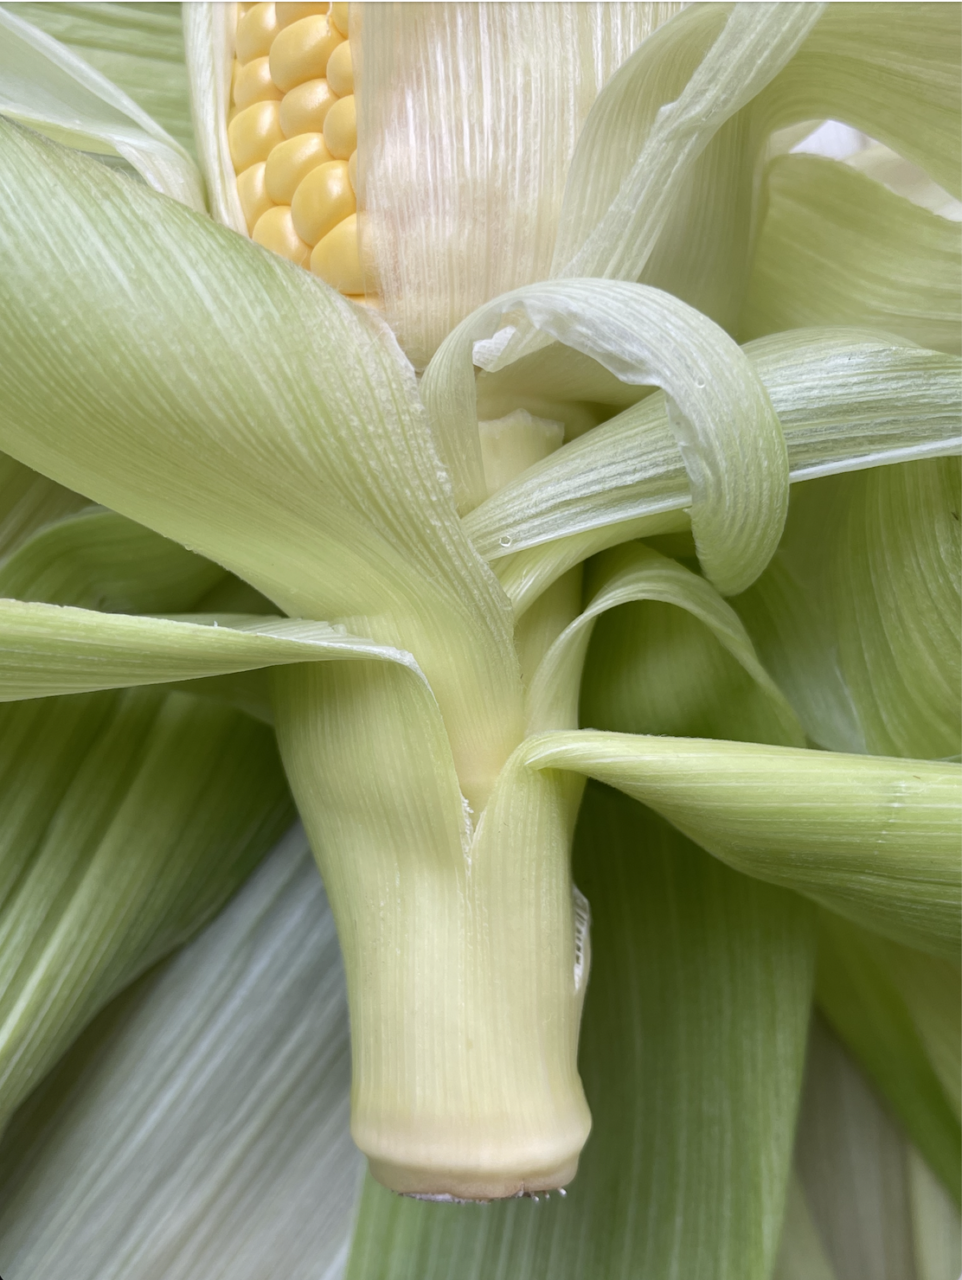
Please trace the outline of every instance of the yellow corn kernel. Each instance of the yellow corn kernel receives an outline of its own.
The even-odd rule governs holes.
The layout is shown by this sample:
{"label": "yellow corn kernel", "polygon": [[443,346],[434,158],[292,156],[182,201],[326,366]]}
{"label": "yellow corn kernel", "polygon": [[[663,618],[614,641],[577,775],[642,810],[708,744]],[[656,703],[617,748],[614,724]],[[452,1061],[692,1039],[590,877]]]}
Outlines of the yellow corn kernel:
{"label": "yellow corn kernel", "polygon": [[326,115],[323,132],[325,141],[332,155],[346,161],[357,148],[356,124],[355,99],[353,94],[336,100]]}
{"label": "yellow corn kernel", "polygon": [[331,18],[334,25],[341,34],[346,38],[349,34],[348,27],[348,17],[349,3],[336,0],[331,7]]}
{"label": "yellow corn kernel", "polygon": [[263,56],[252,60],[244,65],[236,64],[233,89],[233,103],[239,111],[256,102],[270,100],[280,100],[283,95],[271,78],[268,56]]}
{"label": "yellow corn kernel", "polygon": [[313,246],[356,210],[356,199],[348,177],[346,161],[335,160],[312,170],[299,185],[292,200],[291,209],[294,225],[300,237],[307,243]]}
{"label": "yellow corn kernel", "polygon": [[331,5],[325,0],[323,3],[276,3],[275,7],[278,27],[279,30],[305,17],[317,14],[327,14]]}
{"label": "yellow corn kernel", "polygon": [[343,39],[325,15],[314,15],[302,19],[283,29],[274,40],[270,52],[270,71],[275,84],[285,92],[307,81],[324,76],[330,56]]}
{"label": "yellow corn kernel", "polygon": [[266,188],[265,173],[266,165],[263,161],[251,166],[237,176],[237,190],[248,231],[251,233],[260,216],[273,205]]}
{"label": "yellow corn kernel", "polygon": [[313,271],[348,296],[363,293],[357,236],[357,204],[358,166],[352,49],[348,40],[348,4],[317,3],[240,4],[229,103],[228,137],[241,206],[249,233],[257,243]]}
{"label": "yellow corn kernel", "polygon": [[331,231],[318,242],[310,256],[310,270],[341,293],[352,295],[364,294],[364,285],[360,263],[356,213],[343,220]]}
{"label": "yellow corn kernel", "polygon": [[268,55],[277,30],[277,23],[274,3],[259,3],[252,6],[238,22],[235,37],[235,55],[242,66],[255,58]]}
{"label": "yellow corn kernel", "polygon": [[279,205],[266,210],[258,220],[252,232],[252,238],[255,242],[301,266],[305,267],[309,265],[311,250],[298,236],[292,221],[290,207]]}
{"label": "yellow corn kernel", "polygon": [[305,133],[289,139],[274,148],[266,163],[266,188],[271,200],[278,204],[290,205],[296,191],[308,173],[333,159],[325,144],[321,133]]}
{"label": "yellow corn kernel", "polygon": [[352,57],[350,41],[345,40],[336,47],[329,57],[326,72],[327,81],[333,93],[339,97],[354,94],[354,83]]}
{"label": "yellow corn kernel", "polygon": [[265,161],[273,147],[285,140],[280,123],[280,104],[276,101],[264,101],[253,104],[237,114],[227,127],[231,158],[237,173],[260,161]]}
{"label": "yellow corn kernel", "polygon": [[280,123],[285,136],[289,138],[305,132],[322,132],[327,113],[337,100],[331,91],[325,78],[305,82],[285,94],[280,108]]}

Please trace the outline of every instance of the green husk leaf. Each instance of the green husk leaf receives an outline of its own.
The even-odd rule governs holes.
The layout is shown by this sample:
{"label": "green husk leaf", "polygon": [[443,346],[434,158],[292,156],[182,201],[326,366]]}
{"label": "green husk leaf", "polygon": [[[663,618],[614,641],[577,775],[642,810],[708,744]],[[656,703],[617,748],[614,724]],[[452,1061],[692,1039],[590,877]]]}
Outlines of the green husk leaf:
{"label": "green husk leaf", "polygon": [[690,523],[686,512],[681,511],[601,526],[570,536],[565,536],[495,560],[493,567],[518,619],[522,619],[530,608],[566,573],[592,556],[611,547],[668,531],[690,535]]}
{"label": "green husk leaf", "polygon": [[599,274],[641,280],[674,293],[730,329],[736,327],[764,190],[761,172],[772,133],[803,122],[829,119],[847,122],[913,160],[952,192],[959,182],[959,14],[950,6],[813,6],[712,6],[690,9],[656,32],[604,89],[589,119],[572,163],[552,274]]}
{"label": "green husk leaf", "polygon": [[784,4],[748,6],[711,6],[681,15],[638,49],[606,86],[584,128],[574,157],[552,265],[553,276],[595,276],[638,281],[664,227],[685,196],[699,157],[727,122],[759,93],[792,57],[822,15],[822,5]]}
{"label": "green husk leaf", "polygon": [[[731,608],[717,598],[704,580],[671,561],[653,555],[647,571],[638,576],[649,583],[645,602],[625,603],[599,619],[588,648],[581,685],[580,725],[626,733],[660,734],[804,745],[804,736],[793,713],[759,661],[745,633],[731,624]],[[602,563],[624,551],[600,557]]]}
{"label": "green husk leaf", "polygon": [[917,1151],[910,1148],[908,1156],[909,1190],[912,1219],[916,1274],[919,1280],[955,1280],[962,1264],[962,1224],[957,1206]]}
{"label": "green husk leaf", "polygon": [[789,1179],[786,1201],[786,1208],[775,1266],[772,1273],[772,1280],[838,1280],[827,1258],[799,1179],[794,1171]]}
{"label": "green husk leaf", "polygon": [[845,162],[848,166],[882,184],[895,194],[909,200],[920,208],[927,209],[943,218],[958,222],[962,213],[962,204],[926,175],[921,169],[882,144],[875,143],[846,157]]}
{"label": "green husk leaf", "polygon": [[206,181],[211,211],[217,221],[247,238],[248,230],[237,190],[236,176],[231,159],[227,129],[233,69],[233,49],[238,11],[230,4],[196,2],[182,9],[184,42],[191,108],[200,163]]}
{"label": "green husk leaf", "polygon": [[205,209],[202,179],[189,153],[121,89],[74,52],[7,9],[0,9],[0,114],[27,125],[63,143],[96,154],[117,157],[129,164],[151,187],[198,211]]}
{"label": "green husk leaf", "polygon": [[433,702],[412,655],[353,635],[326,624],[276,618],[190,615],[185,620],[142,617],[0,598],[0,702],[78,692],[181,681],[256,669],[277,664],[335,660],[374,660],[400,664],[416,677],[415,682]]}
{"label": "green husk leaf", "polygon": [[59,485],[4,454],[0,454],[0,557],[7,557],[39,529],[79,510],[88,505],[88,499]]}
{"label": "green husk leaf", "polygon": [[[155,612],[175,613],[195,609],[202,614],[273,612],[273,606],[250,587],[201,557],[115,513],[89,507],[75,515],[69,510],[86,502],[10,459],[0,459],[0,467],[12,482],[5,489],[0,477],[0,501],[9,498],[11,538],[16,546],[18,526],[24,544],[0,563],[0,596],[128,613]],[[267,671],[256,670],[171,683],[196,695],[210,696],[242,710],[266,723],[273,723]]]}
{"label": "green husk leaf", "polygon": [[0,862],[5,883],[0,920],[0,1117],[4,1121],[95,1013],[123,987],[188,938],[223,905],[292,818],[291,804],[272,733],[251,719],[204,700],[152,690],[82,699],[39,700],[3,709],[0,803],[4,809]]}
{"label": "green husk leaf", "polygon": [[926,1053],[957,1119],[962,1119],[962,1025],[962,994],[960,988],[962,981],[958,965],[872,936],[870,940],[873,956],[904,1001]]}
{"label": "green husk leaf", "polygon": [[533,767],[571,769],[615,786],[652,807],[699,844],[741,871],[799,891],[873,931],[948,959],[958,955],[960,882],[958,846],[962,808],[962,767],[941,762],[909,761],[710,740],[660,738],[584,731],[530,737],[520,750]]}
{"label": "green husk leaf", "polygon": [[189,100],[180,5],[140,3],[18,3],[4,6],[20,18],[47,33],[78,55],[132,98],[151,117],[193,157],[195,146]]}
{"label": "green husk leaf", "polygon": [[794,487],[786,535],[767,573],[736,605],[765,663],[794,706],[810,737],[829,748],[926,758],[954,757],[962,750],[959,721],[962,594],[959,568],[960,504],[959,462],[955,459],[939,459],[871,470]]}
{"label": "green husk leaf", "polygon": [[816,325],[844,325],[879,328],[927,348],[959,354],[962,323],[962,252],[957,225],[909,202],[844,164],[816,156],[789,155],[776,158],[767,174],[768,208],[758,243],[739,331],[742,341],[783,330]]}
{"label": "green husk leaf", "polygon": [[539,665],[555,641],[582,610],[584,566],[579,563],[541,595],[534,605],[519,621],[515,631],[515,641],[526,691],[526,696],[530,696],[530,686]]}
{"label": "green husk leaf", "polygon": [[843,4],[829,4],[802,48],[753,105],[768,132],[802,120],[834,120],[844,122],[912,161],[952,194],[961,195],[962,165],[958,103],[962,49],[959,10],[953,6],[927,4],[923,7],[879,3],[855,7]]}
{"label": "green husk leaf", "polygon": [[0,596],[121,613],[186,612],[201,602],[227,576],[220,567],[114,512],[89,510],[43,527],[0,565]]}
{"label": "green husk leaf", "polygon": [[[745,351],[766,388],[785,435],[792,481],[960,451],[960,364],[956,358],[897,343],[884,335],[819,329],[770,336],[749,344]],[[480,553],[493,560],[553,540],[598,530],[600,546],[592,543],[588,554],[625,538],[621,531],[605,532],[606,526],[622,523],[629,539],[685,528],[691,497],[682,457],[669,429],[665,396],[656,393],[555,452],[470,512],[464,523]]]}
{"label": "green husk leaf", "polygon": [[805,1085],[796,1141],[796,1166],[809,1210],[838,1280],[865,1276],[880,1280],[955,1280],[960,1262],[959,1211],[917,1154],[835,1036],[820,1018],[814,1019],[810,1038]]}
{"label": "green husk leaf", "polygon": [[778,544],[787,508],[788,464],[784,438],[766,392],[748,360],[721,329],[675,298],[648,288],[616,281],[570,280],[530,286],[511,292],[475,312],[446,338],[425,373],[421,388],[463,510],[475,505],[483,494],[475,474],[481,458],[477,434],[477,398],[472,361],[490,370],[501,367],[506,344],[517,330],[510,317],[523,314],[540,332],[592,358],[628,384],[663,386],[669,427],[677,443],[688,478],[692,527],[705,573],[724,595],[742,591],[759,574]]}
{"label": "green husk leaf", "polygon": [[710,1274],[720,1280],[765,1280],[769,1274],[782,1212],[808,1014],[812,956],[811,915],[799,898],[733,874],[629,800],[590,783],[576,835],[575,875],[592,902],[593,970],[586,1003],[580,1065],[595,1120],[578,1176],[565,1199],[460,1207],[404,1201],[367,1180],[348,1272],[350,1280],[443,1280],[462,1273],[494,1280],[556,1280],[593,1275],[616,1280],[673,1272],[688,1276]]}
{"label": "green husk leaf", "polygon": [[125,1280],[130,1276],[163,1275],[166,1280],[258,1280],[277,1272],[293,1280],[339,1275],[348,1243],[361,1163],[347,1128],[350,1075],[346,998],[333,921],[302,832],[291,834],[202,936],[101,1015],[49,1080],[16,1115],[0,1148],[0,1256],[11,1275],[75,1276],[76,1280]]}
{"label": "green husk leaf", "polygon": [[[588,589],[589,605],[561,634],[539,666],[528,697],[528,732],[578,727],[578,690],[596,619],[608,611],[633,601],[659,601],[664,606],[685,611],[707,631],[761,691],[767,701],[770,719],[775,722],[775,740],[790,745],[804,745],[804,736],[789,705],[758,660],[750,640],[735,612],[703,578],[642,544],[630,544],[599,557],[592,566]],[[613,681],[610,661],[604,661],[601,685],[611,689]],[[623,705],[623,691],[611,691],[615,701]],[[604,720],[589,719],[588,724],[610,727]],[[645,679],[653,678],[649,667]]]}
{"label": "green husk leaf", "polygon": [[19,459],[239,574],[290,614],[346,621],[362,615],[375,639],[416,652],[445,715],[459,771],[486,788],[520,737],[521,695],[507,602],[460,527],[432,441],[412,371],[383,323],[291,264],[154,193],[7,124],[0,127],[0,233],[3,309],[0,325],[0,445]]}
{"label": "green husk leaf", "polygon": [[949,1104],[901,993],[886,971],[884,948],[889,944],[828,913],[822,913],[816,993],[820,1009],[906,1127],[908,1135],[958,1202],[962,1188],[962,1137],[958,1117]]}

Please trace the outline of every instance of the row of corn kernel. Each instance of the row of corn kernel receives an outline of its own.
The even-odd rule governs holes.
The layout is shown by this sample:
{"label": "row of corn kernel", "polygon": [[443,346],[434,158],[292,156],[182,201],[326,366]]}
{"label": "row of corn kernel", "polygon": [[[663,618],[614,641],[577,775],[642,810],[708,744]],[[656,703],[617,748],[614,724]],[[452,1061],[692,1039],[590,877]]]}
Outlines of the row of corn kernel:
{"label": "row of corn kernel", "polygon": [[236,33],[228,136],[242,209],[253,240],[311,270],[346,295],[363,293],[358,249],[356,206],[356,118],[347,3],[257,3],[240,6]]}

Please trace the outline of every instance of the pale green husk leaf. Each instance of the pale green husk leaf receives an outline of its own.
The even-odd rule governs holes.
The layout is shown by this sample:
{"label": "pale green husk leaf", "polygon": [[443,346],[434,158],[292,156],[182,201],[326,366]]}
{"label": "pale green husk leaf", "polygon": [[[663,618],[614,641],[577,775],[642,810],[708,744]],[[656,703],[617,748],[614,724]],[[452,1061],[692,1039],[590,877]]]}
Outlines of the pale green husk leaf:
{"label": "pale green husk leaf", "polygon": [[[895,342],[884,335],[817,329],[776,335],[751,343],[745,350],[767,392],[784,431],[792,481],[962,451],[962,397],[958,359]],[[596,530],[601,532],[586,554],[602,549],[605,536],[621,541],[685,528],[691,497],[683,460],[669,427],[666,399],[658,392],[560,449],[470,512],[464,521],[477,547],[489,559],[513,556],[522,549]],[[624,531],[605,532],[605,527],[621,523]]]}
{"label": "pale green husk leaf", "polygon": [[18,17],[54,37],[120,88],[193,156],[195,144],[189,101],[180,5],[165,3],[17,3],[5,6]]}
{"label": "pale green husk leaf", "polygon": [[462,510],[474,506],[483,493],[474,474],[481,461],[477,435],[477,400],[472,361],[490,370],[502,367],[505,347],[516,330],[511,313],[523,314],[540,332],[593,359],[627,384],[663,386],[669,426],[687,471],[692,527],[705,573],[724,595],[743,590],[759,575],[778,543],[787,510],[788,466],[785,442],[766,390],[746,357],[720,328],[672,296],[639,285],[587,279],[547,283],[516,290],[476,311],[445,339],[423,377],[422,394],[436,429]]}
{"label": "pale green husk leaf", "polygon": [[777,331],[824,324],[875,327],[925,347],[958,354],[962,322],[962,248],[957,225],[909,202],[844,164],[814,156],[790,155],[777,158],[767,174],[768,208],[760,236],[739,329],[742,341]]}
{"label": "pale green husk leaf", "polygon": [[0,251],[4,259],[0,445],[27,464],[235,571],[292,615],[332,619],[366,618],[365,631],[383,642],[415,651],[443,710],[460,772],[489,781],[520,735],[521,700],[507,602],[460,527],[427,427],[412,372],[383,323],[276,256],[135,184],[10,126],[2,126],[0,188],[13,196],[0,206]]}
{"label": "pale green husk leaf", "polygon": [[2,1123],[106,1001],[207,922],[239,886],[292,817],[289,796],[271,732],[241,714],[186,695],[151,690],[76,699],[35,700],[3,709],[0,804],[4,810],[0,854],[0,1119]]}
{"label": "pale green husk leaf", "polygon": [[793,1171],[788,1184],[785,1213],[776,1261],[771,1280],[838,1280],[827,1257],[817,1228],[812,1218],[805,1195],[797,1175]]}
{"label": "pale green husk leaf", "polygon": [[618,67],[648,34],[680,8],[676,3],[557,3],[550,5],[374,5],[355,13],[355,58],[364,232],[388,320],[415,366],[423,369],[447,333],[480,305],[511,288],[547,278],[570,158],[594,99]]}
{"label": "pale green husk leaf", "polygon": [[[579,719],[583,727],[635,733],[804,745],[804,739],[795,716],[765,671],[743,632],[731,625],[729,606],[717,598],[705,582],[673,560],[653,556],[647,572],[638,576],[650,584],[649,598],[623,604],[598,619],[586,657],[581,687]],[[601,564],[627,554],[627,548],[598,557]]]}
{"label": "pale green husk leaf", "polygon": [[233,4],[197,2],[182,8],[184,40],[191,109],[201,167],[205,176],[212,215],[221,223],[246,237],[248,232],[237,189],[236,177],[231,160],[227,130],[233,62],[233,44],[238,12]]}
{"label": "pale green husk leaf", "polygon": [[582,731],[533,736],[520,749],[532,767],[572,769],[617,787],[654,808],[688,836],[740,870],[795,889],[886,936],[950,958],[958,954],[961,869],[957,855],[962,813],[962,767],[938,762],[908,761],[709,740],[660,738]]}
{"label": "pale green husk leaf", "polygon": [[284,664],[337,660],[375,660],[399,664],[412,674],[413,681],[433,704],[415,660],[406,652],[347,634],[344,630],[326,624],[279,618],[188,615],[183,620],[146,617],[0,598],[0,702],[96,690],[181,681]]}
{"label": "pale green husk leaf", "polygon": [[124,92],[73,51],[6,9],[0,9],[0,114],[19,121],[63,143],[93,153],[117,157],[131,165],[153,188],[199,211],[205,208],[202,178],[188,152]]}
{"label": "pale green husk leaf", "polygon": [[[816,993],[821,1010],[905,1126],[910,1137],[958,1202],[959,1198],[962,1143],[957,1112],[953,1112],[907,1004],[888,971],[886,949],[892,945],[828,913],[822,913]],[[919,956],[939,976],[940,963],[951,970],[950,962]],[[944,1038],[959,1037],[958,1016],[953,1027],[945,1027]]]}
{"label": "pale green husk leaf", "polygon": [[[815,1018],[810,1036],[805,1085],[797,1132],[795,1162],[802,1194],[836,1280],[871,1276],[873,1280],[956,1280],[962,1260],[959,1212],[838,1041],[821,1019]],[[789,1273],[776,1273],[779,1280],[787,1280]]]}
{"label": "pale green husk leaf", "polygon": [[346,998],[333,921],[302,833],[292,833],[203,936],[105,1012],[46,1084],[17,1116],[0,1150],[0,1256],[11,1275],[102,1280],[163,1275],[164,1280],[261,1280],[270,1273],[300,1280],[339,1276],[347,1253],[361,1162],[347,1128],[350,1074]]}
{"label": "pale green husk leaf", "polygon": [[955,222],[962,220],[962,204],[925,174],[923,170],[881,143],[875,143],[844,158],[848,166],[882,184],[895,194],[909,200],[914,204]]}
{"label": "pale green husk leaf", "polygon": [[687,612],[704,626],[766,696],[778,725],[777,738],[788,745],[804,745],[804,738],[793,711],[758,660],[755,650],[737,614],[703,578],[650,548],[636,543],[610,552],[594,561],[589,580],[589,606],[565,629],[542,660],[529,691],[527,720],[529,732],[578,728],[578,696],[582,671],[596,620],[607,611],[632,601],[655,601]]}
{"label": "pale green husk leaf", "polygon": [[786,534],[770,568],[736,604],[769,670],[790,699],[811,738],[830,749],[916,757],[956,757],[962,750],[959,716],[962,639],[962,587],[960,580],[960,485],[957,459],[932,459],[794,486]]}
{"label": "pale green husk leaf", "polygon": [[946,4],[924,14],[906,5],[854,6],[836,4],[819,11],[814,5],[699,6],[678,16],[641,47],[602,92],[584,130],[572,166],[553,267],[559,275],[601,274],[643,280],[678,295],[729,328],[736,325],[761,211],[762,168],[770,135],[789,126],[825,118],[845,121],[910,158],[953,193],[959,183],[959,20],[957,8]]}
{"label": "pale green husk leaf", "polygon": [[0,564],[0,596],[128,614],[190,611],[228,577],[218,566],[145,528],[112,512],[91,508],[75,515],[49,522]]}
{"label": "pale green husk leaf", "polygon": [[[555,249],[552,274],[571,277],[596,276],[627,280],[639,280],[668,219],[682,207],[699,157],[729,119],[761,91],[796,52],[822,14],[823,6],[811,4],[756,5],[706,6],[681,16],[648,42],[623,65],[601,95],[579,139]],[[698,245],[689,220],[682,217],[686,235]]]}
{"label": "pale green husk leaf", "polygon": [[40,528],[88,505],[88,500],[41,475],[4,454],[0,454],[0,557],[6,557]]}

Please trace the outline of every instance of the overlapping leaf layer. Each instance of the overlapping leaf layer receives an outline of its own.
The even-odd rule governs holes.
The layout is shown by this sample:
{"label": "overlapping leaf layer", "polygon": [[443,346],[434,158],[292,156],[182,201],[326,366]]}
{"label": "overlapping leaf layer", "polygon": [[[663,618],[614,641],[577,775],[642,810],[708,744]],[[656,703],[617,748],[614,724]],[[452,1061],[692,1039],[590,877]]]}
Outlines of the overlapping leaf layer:
{"label": "overlapping leaf layer", "polygon": [[[203,183],[220,209],[218,84],[230,14],[195,6],[184,63],[176,6],[4,5],[0,15],[0,1119],[0,1270],[12,1276],[231,1275],[351,1276],[351,1280],[523,1280],[554,1276],[954,1280],[960,1257],[960,498],[959,5],[627,5],[372,7],[358,24],[359,144],[384,316],[358,307],[206,216]],[[103,1008],[223,909],[294,816],[288,779],[326,877],[353,1007],[355,1137],[390,1090],[477,1138],[490,1122],[481,1094],[535,1134],[542,1108],[585,1128],[574,1056],[590,951],[594,956],[577,1061],[595,1124],[568,1198],[480,1207],[419,1203],[347,1176],[347,1016],[330,912],[296,845],[281,849],[192,947]],[[564,428],[562,447],[489,493],[479,424],[520,411]],[[867,146],[839,160],[792,151],[824,119],[853,126]],[[422,95],[397,93],[403,67]]]}

